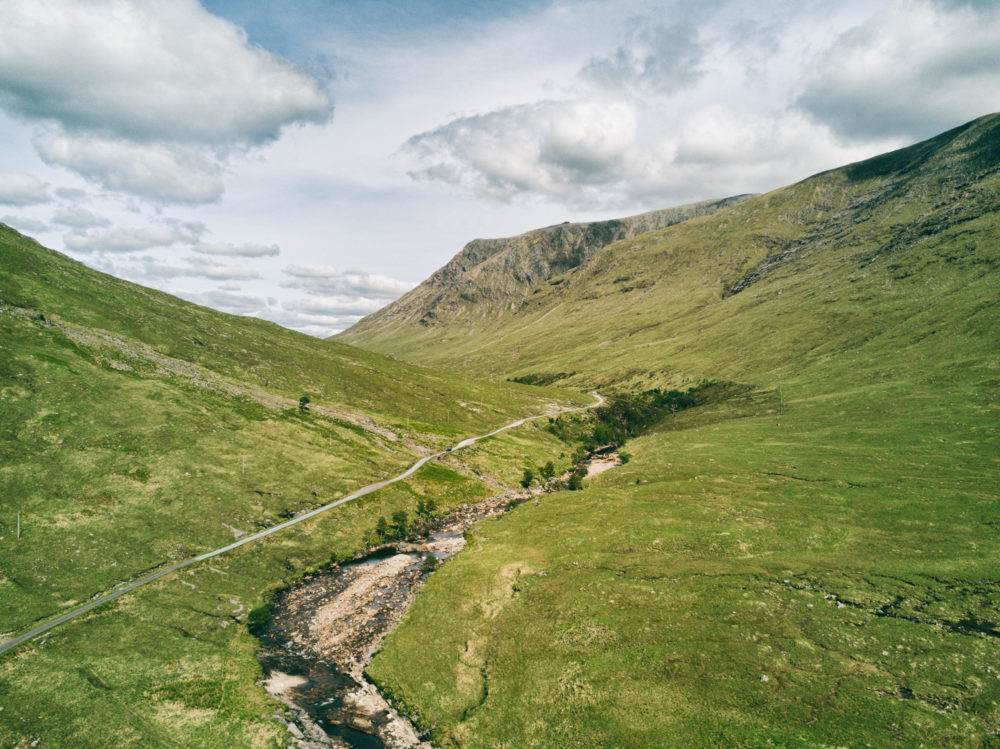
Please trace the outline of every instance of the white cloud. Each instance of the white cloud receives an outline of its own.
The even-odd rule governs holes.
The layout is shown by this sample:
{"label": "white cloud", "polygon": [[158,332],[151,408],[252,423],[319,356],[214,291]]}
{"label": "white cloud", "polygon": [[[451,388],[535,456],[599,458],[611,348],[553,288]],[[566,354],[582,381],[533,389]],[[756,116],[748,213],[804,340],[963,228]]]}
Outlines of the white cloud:
{"label": "white cloud", "polygon": [[228,282],[254,280],[263,277],[257,270],[244,264],[223,264],[211,262],[201,258],[183,258],[174,263],[164,262],[153,256],[128,256],[112,259],[106,254],[101,254],[92,263],[106,272],[134,281],[145,283],[183,278],[188,278]]}
{"label": "white cloud", "polygon": [[338,300],[332,299],[309,299],[289,300],[282,303],[283,308],[290,311],[316,316],[336,317],[349,316],[362,316],[372,313],[386,305],[382,300],[360,297],[355,298]]}
{"label": "white cloud", "polygon": [[283,309],[290,303],[286,302],[281,309],[270,309],[260,316],[264,318],[289,328],[295,329],[307,334],[319,337],[327,337],[347,328],[357,322],[365,314],[347,314],[341,315],[321,314]]}
{"label": "white cloud", "polygon": [[827,126],[800,112],[781,110],[756,114],[715,106],[691,110],[669,123],[645,122],[645,136],[640,140],[639,113],[627,103],[545,102],[537,105],[513,107],[477,117],[462,118],[411,139],[407,147],[424,165],[413,175],[462,187],[479,195],[507,201],[520,196],[539,195],[556,202],[581,207],[613,207],[643,204],[664,205],[672,201],[716,197],[768,190],[820,170],[870,156],[871,144],[857,147],[841,142]]}
{"label": "white cloud", "polygon": [[637,122],[635,109],[623,101],[548,101],[505,108],[481,115],[458,118],[436,129],[413,136],[403,148],[422,165],[410,173],[416,178],[438,180],[467,189],[478,195],[506,201],[524,193],[538,193],[576,203],[594,202],[600,189],[619,182],[628,174],[628,164],[635,156]]}
{"label": "white cloud", "polygon": [[[387,276],[355,270],[339,271],[329,266],[288,266],[281,271],[292,279],[281,283],[284,288],[300,288],[313,295],[346,296],[353,299],[368,297],[379,301],[379,307],[417,286],[416,284],[402,281]],[[366,309],[370,308],[370,303],[366,301]]]}
{"label": "white cloud", "polygon": [[663,25],[647,17],[640,17],[630,20],[626,41],[609,56],[595,57],[579,72],[582,78],[614,93],[626,92],[636,96],[671,93],[692,85],[705,73],[699,68],[707,51],[698,40],[698,29],[687,23]]}
{"label": "white cloud", "polygon": [[207,12],[196,0],[151,1],[147,0],[29,0],[4,3],[3,23],[0,27],[0,101],[7,110],[35,119],[56,121],[71,131],[107,133],[137,141],[172,141],[227,145],[234,142],[262,143],[277,137],[282,127],[297,122],[324,122],[332,109],[328,94],[318,81],[262,48],[251,45],[242,29]]}
{"label": "white cloud", "polygon": [[192,249],[198,253],[217,256],[252,258],[263,257],[272,257],[280,254],[280,249],[276,244],[268,245],[253,243],[245,243],[236,245],[225,243],[196,244]]}
{"label": "white cloud", "polygon": [[204,262],[200,259],[193,258],[188,260],[189,264],[182,275],[196,277],[227,281],[236,280],[245,280],[258,279],[262,277],[258,270],[244,265],[224,264],[209,262]]}
{"label": "white cloud", "polygon": [[70,230],[64,237],[66,247],[77,252],[130,253],[156,248],[168,247],[182,243],[195,243],[205,230],[204,225],[196,222],[183,223],[174,221],[158,225],[142,227],[115,227],[103,231],[96,228]]}
{"label": "white cloud", "polygon": [[268,309],[267,300],[261,297],[236,293],[227,289],[223,286],[218,289],[200,292],[179,292],[181,297],[191,302],[232,314],[241,315],[250,315],[259,317],[266,313]]}
{"label": "white cloud", "polygon": [[44,203],[50,200],[46,184],[31,175],[18,172],[0,174],[0,204],[18,206],[24,206]]}
{"label": "white cloud", "polygon": [[887,9],[845,33],[818,59],[797,104],[848,138],[866,138],[886,136],[926,137],[1000,108],[1000,46],[1000,7],[996,3],[946,2],[931,3],[926,0],[898,0]]}
{"label": "white cloud", "polygon": [[[707,198],[747,192],[760,192],[778,187],[815,172],[849,163],[870,156],[871,143],[857,145],[841,142],[828,127],[799,112],[781,110],[758,114],[735,111],[723,106],[713,106],[694,111],[684,117],[679,126],[664,133],[647,154],[629,182],[634,196],[682,196],[700,192]],[[887,149],[899,144],[887,140],[883,146]]]}
{"label": "white cloud", "polygon": [[12,215],[8,215],[0,218],[1,222],[13,228],[22,233],[36,234],[40,234],[49,230],[49,226],[46,222],[27,217]]}
{"label": "white cloud", "polygon": [[231,155],[277,139],[284,127],[298,123],[324,123],[332,114],[332,102],[323,84],[270,52],[249,43],[244,30],[207,12],[196,0],[155,1],[147,0],[16,0],[3,3],[3,22],[0,26],[0,107],[14,115],[61,131],[34,138],[35,149],[47,163],[66,167],[108,189],[160,202],[191,204],[217,201],[223,193],[222,168]]}
{"label": "white cloud", "polygon": [[106,218],[95,214],[87,209],[76,207],[63,207],[55,212],[52,219],[53,223],[68,227],[74,229],[84,229],[108,227],[112,223]]}
{"label": "white cloud", "polygon": [[118,139],[89,136],[75,137],[34,137],[33,143],[40,157],[48,164],[66,167],[112,191],[121,191],[158,202],[194,204],[218,201],[224,190],[219,163],[196,148],[171,144],[147,144]]}

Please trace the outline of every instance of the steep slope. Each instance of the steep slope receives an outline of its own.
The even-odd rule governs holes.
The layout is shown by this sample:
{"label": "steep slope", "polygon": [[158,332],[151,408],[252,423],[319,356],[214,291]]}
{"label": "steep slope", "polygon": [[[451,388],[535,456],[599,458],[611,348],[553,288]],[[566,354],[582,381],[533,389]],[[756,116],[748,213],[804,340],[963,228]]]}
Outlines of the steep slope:
{"label": "steep slope", "polygon": [[502,315],[465,315],[427,325],[399,315],[395,327],[371,331],[364,320],[341,337],[363,347],[473,372],[496,371],[551,380],[561,373],[581,373],[567,382],[649,384],[710,377],[757,380],[763,370],[812,361],[877,336],[902,336],[907,327],[922,329],[925,325],[913,315],[928,317],[924,289],[933,284],[939,312],[959,331],[995,322],[989,288],[996,261],[994,237],[1000,121],[992,115],[912,147],[815,177],[677,226],[610,245],[588,261],[535,287],[534,293]]}
{"label": "steep slope", "polygon": [[564,223],[505,239],[477,239],[467,244],[459,254],[422,284],[385,308],[365,318],[350,329],[333,338],[349,343],[361,342],[374,350],[389,351],[393,346],[409,352],[409,347],[396,338],[402,328],[412,329],[416,326],[446,330],[451,326],[482,318],[503,319],[522,308],[528,297],[542,289],[548,283],[559,284],[556,279],[588,262],[610,244],[706,215],[746,200],[752,196],[742,195],[650,212],[622,219],[589,223]]}
{"label": "steep slope", "polygon": [[[489,316],[381,333],[372,346],[402,347],[415,359],[548,381],[596,384],[619,393],[704,379],[742,383],[730,400],[680,412],[628,444],[628,464],[478,530],[457,562],[437,573],[370,668],[377,681],[433,729],[440,744],[471,746],[992,746],[1000,730],[1000,544],[996,531],[1000,492],[1000,240],[1000,116],[989,116],[902,151],[826,173],[707,216],[611,245],[499,319]],[[435,648],[424,648],[427,632],[440,632]]]}
{"label": "steep slope", "polygon": [[[516,386],[497,387],[299,334],[259,320],[225,315],[91,270],[0,226],[0,632],[10,636],[160,566],[195,556],[345,495],[356,488],[398,473],[431,446],[442,447],[524,415],[540,413],[556,401],[585,403],[588,397]],[[259,670],[245,625],[247,613],[285,582],[364,547],[378,515],[411,509],[416,497],[433,496],[442,509],[495,490],[476,478],[436,465],[391,488],[136,591],[7,654],[0,662],[0,746],[27,745],[37,739],[54,746],[221,746],[265,744],[285,728],[268,717],[275,709],[255,681]],[[312,399],[304,411],[298,405],[304,393]]]}

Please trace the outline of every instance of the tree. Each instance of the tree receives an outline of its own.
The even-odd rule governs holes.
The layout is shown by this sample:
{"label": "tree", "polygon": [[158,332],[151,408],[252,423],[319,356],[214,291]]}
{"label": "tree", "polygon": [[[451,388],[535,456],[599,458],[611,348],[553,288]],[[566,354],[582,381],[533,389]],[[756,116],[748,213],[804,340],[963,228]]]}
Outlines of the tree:
{"label": "tree", "polygon": [[416,509],[416,513],[418,517],[424,520],[427,520],[434,516],[436,509],[436,504],[433,498],[428,498],[425,500],[421,498],[417,500]]}
{"label": "tree", "polygon": [[388,522],[384,516],[381,516],[376,523],[375,534],[379,541],[385,541],[388,536],[389,532]]}
{"label": "tree", "polygon": [[570,477],[568,484],[568,490],[583,490],[583,477],[580,473],[574,472]]}
{"label": "tree", "polygon": [[538,470],[543,479],[551,479],[555,474],[555,470],[554,463],[550,460]]}
{"label": "tree", "polygon": [[308,411],[308,405],[311,401],[311,399],[308,395],[304,394],[299,400],[299,408],[300,412],[304,412]]}
{"label": "tree", "polygon": [[524,469],[524,473],[521,482],[522,487],[526,488],[530,487],[534,480],[535,476],[533,469],[529,467]]}
{"label": "tree", "polygon": [[424,574],[431,572],[438,566],[439,561],[434,554],[428,553],[424,558],[421,570]]}
{"label": "tree", "polygon": [[405,510],[397,510],[392,516],[391,528],[394,539],[401,540],[405,538],[409,531],[409,519]]}

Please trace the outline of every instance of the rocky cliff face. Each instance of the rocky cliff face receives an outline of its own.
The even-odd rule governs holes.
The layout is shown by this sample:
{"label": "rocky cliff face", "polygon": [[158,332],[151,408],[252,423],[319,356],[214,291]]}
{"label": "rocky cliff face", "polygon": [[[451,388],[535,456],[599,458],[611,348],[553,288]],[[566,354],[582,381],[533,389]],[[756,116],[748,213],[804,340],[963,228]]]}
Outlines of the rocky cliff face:
{"label": "rocky cliff face", "polygon": [[380,328],[403,322],[429,327],[473,314],[478,317],[502,314],[516,308],[542,284],[559,283],[560,278],[585,264],[612,243],[671,226],[690,219],[707,215],[753,196],[741,195],[718,200],[707,201],[645,213],[627,218],[588,223],[565,223],[502,239],[476,239],[468,243],[458,255],[419,286],[392,304],[362,320],[349,331],[341,335],[341,339],[350,342]]}

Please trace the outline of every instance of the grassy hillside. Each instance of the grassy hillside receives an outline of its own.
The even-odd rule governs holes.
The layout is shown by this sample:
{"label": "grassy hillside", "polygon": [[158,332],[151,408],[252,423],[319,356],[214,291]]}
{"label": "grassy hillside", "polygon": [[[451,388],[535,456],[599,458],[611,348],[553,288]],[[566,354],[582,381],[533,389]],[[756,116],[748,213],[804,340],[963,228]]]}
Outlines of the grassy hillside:
{"label": "grassy hillside", "polygon": [[[904,150],[831,172],[675,227],[611,245],[506,315],[379,333],[369,343],[420,360],[621,391],[710,379],[744,384],[733,399],[681,412],[627,445],[632,461],[589,482],[585,491],[558,494],[477,529],[471,548],[434,577],[370,670],[446,744],[469,746],[841,746],[994,746],[1000,739],[1000,547],[996,532],[1000,502],[1000,313],[996,304],[1000,279],[1000,117],[993,115]],[[436,648],[417,647],[431,630],[439,635]]]}
{"label": "grassy hillside", "polygon": [[[535,286],[522,303],[484,315],[466,314],[425,326],[402,316],[394,327],[368,331],[365,320],[341,337],[371,350],[392,351],[403,358],[477,372],[534,375],[536,380],[639,387],[705,377],[743,380],[773,377],[865,348],[899,358],[912,349],[918,361],[927,345],[913,340],[941,329],[981,347],[986,332],[995,329],[997,170],[1000,159],[1000,116],[987,117],[907,149],[827,173],[667,229],[609,245],[578,266]],[[403,299],[378,314],[385,320]]]}
{"label": "grassy hillside", "polygon": [[[400,471],[429,447],[442,446],[524,415],[540,413],[556,401],[586,403],[590,397],[507,384],[495,386],[305,336],[259,320],[224,315],[93,271],[6,228],[0,230],[0,632],[11,635],[160,565],[213,549]],[[490,491],[486,484],[453,471],[438,472],[375,495],[139,591],[13,651],[0,661],[0,746],[27,745],[36,738],[57,746],[156,745],[267,745],[284,728],[260,714],[274,711],[254,682],[259,672],[244,619],[278,585],[363,546],[378,515],[413,506],[418,493],[430,491],[443,508]],[[307,411],[298,409],[303,393],[312,398]]]}

